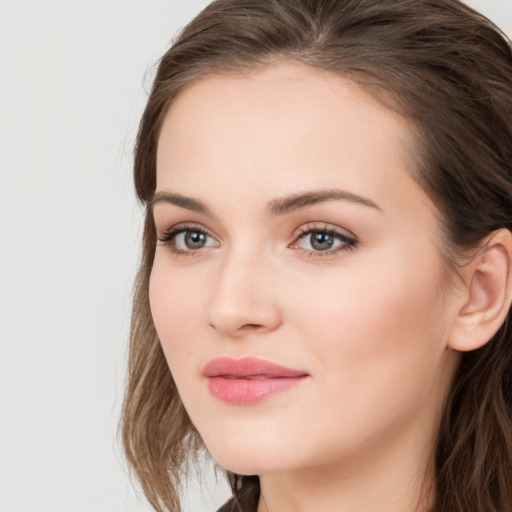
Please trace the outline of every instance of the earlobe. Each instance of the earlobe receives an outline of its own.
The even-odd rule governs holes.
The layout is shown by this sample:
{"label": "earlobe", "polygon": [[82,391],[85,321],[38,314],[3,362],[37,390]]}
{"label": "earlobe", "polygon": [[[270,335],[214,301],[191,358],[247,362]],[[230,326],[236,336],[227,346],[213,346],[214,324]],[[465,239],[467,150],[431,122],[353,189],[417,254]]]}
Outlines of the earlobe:
{"label": "earlobe", "polygon": [[512,298],[512,233],[506,229],[501,229],[492,234],[476,257],[468,267],[468,274],[465,278],[467,289],[465,302],[459,310],[449,341],[450,348],[460,351],[469,351],[478,349],[490,341],[503,323],[510,309]]}

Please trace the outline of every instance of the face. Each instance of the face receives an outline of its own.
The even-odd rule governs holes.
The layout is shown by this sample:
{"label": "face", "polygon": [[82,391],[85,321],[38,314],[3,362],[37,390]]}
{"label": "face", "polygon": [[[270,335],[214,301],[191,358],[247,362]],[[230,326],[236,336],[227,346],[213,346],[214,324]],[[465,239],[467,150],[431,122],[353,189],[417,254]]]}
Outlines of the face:
{"label": "face", "polygon": [[456,357],[446,346],[454,310],[439,248],[440,232],[433,205],[409,174],[411,135],[408,124],[347,79],[299,65],[282,63],[250,75],[217,75],[205,78],[183,91],[170,107],[160,135],[157,159],[157,192],[153,203],[158,239],[150,286],[152,316],[167,360],[187,412],[210,452],[223,467],[241,474],[264,474],[337,464],[343,466],[392,450],[408,453],[428,446],[438,412],[456,366]]}

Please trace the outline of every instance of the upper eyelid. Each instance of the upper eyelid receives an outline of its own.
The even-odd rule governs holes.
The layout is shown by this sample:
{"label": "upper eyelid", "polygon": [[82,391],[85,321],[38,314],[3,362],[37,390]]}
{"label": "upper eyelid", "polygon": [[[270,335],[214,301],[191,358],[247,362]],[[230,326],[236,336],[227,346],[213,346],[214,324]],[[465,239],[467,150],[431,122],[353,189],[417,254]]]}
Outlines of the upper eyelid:
{"label": "upper eyelid", "polygon": [[[322,230],[339,232],[347,236],[356,238],[355,234],[345,228],[323,221],[309,221],[302,224],[292,232],[294,237],[302,233],[314,230],[322,231]],[[171,231],[177,231],[182,230],[184,231],[196,229],[207,232],[211,236],[218,238],[212,234],[212,231],[201,223],[192,221],[188,222],[186,221],[177,223],[163,229],[158,229],[158,223],[155,222],[156,231],[158,232],[165,233]]]}
{"label": "upper eyelid", "polygon": [[357,236],[349,230],[329,223],[321,222],[307,222],[309,223],[302,224],[296,231],[294,235],[296,237],[316,231],[320,232],[325,231],[331,233],[338,234],[347,238],[357,240]]}
{"label": "upper eyelid", "polygon": [[182,223],[177,223],[163,229],[159,229],[156,225],[156,232],[162,234],[166,234],[172,232],[189,231],[193,231],[195,230],[203,232],[215,238],[211,233],[211,231],[203,225],[199,223],[191,222],[184,222]]}

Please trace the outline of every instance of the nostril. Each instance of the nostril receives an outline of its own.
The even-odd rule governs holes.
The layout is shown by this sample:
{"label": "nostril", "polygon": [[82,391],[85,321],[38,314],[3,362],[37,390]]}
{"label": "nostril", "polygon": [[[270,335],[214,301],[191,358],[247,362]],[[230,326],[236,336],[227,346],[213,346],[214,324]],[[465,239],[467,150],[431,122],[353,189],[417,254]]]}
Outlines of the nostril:
{"label": "nostril", "polygon": [[[259,332],[265,329],[265,326],[260,324],[255,324],[249,323],[243,325],[236,329],[236,331],[239,335],[244,333],[255,332]],[[209,323],[209,326],[214,330],[220,332],[224,332],[226,335],[229,332],[225,331],[224,331],[213,323]]]}
{"label": "nostril", "polygon": [[263,328],[263,326],[259,324],[246,324],[241,327],[242,330],[257,330]]}

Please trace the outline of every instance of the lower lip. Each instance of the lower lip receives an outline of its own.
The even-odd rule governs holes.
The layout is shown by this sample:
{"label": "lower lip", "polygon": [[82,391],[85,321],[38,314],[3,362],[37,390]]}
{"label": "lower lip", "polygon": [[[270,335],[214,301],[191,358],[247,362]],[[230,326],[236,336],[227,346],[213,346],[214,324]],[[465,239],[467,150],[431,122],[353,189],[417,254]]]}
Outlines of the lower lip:
{"label": "lower lip", "polygon": [[273,395],[286,391],[304,380],[306,376],[301,377],[281,378],[243,379],[244,378],[209,377],[209,389],[212,395],[221,400],[229,404],[244,405],[256,404]]}

